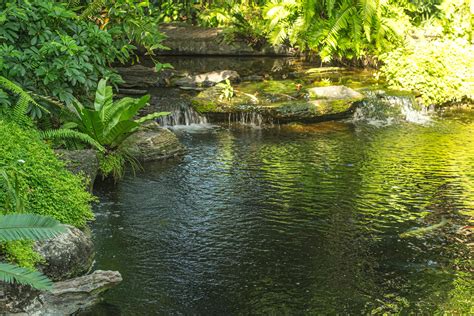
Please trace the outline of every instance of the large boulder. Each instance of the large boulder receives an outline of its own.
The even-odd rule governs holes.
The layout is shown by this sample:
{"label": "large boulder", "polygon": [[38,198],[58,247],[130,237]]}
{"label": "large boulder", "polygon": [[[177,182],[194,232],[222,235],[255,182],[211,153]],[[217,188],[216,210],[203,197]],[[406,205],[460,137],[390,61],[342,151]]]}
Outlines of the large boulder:
{"label": "large boulder", "polygon": [[144,162],[161,160],[181,155],[185,152],[185,148],[179,141],[175,134],[165,128],[160,127],[156,122],[152,122],[143,126],[139,131],[135,133],[126,140],[123,145],[136,159]]}
{"label": "large boulder", "polygon": [[72,278],[83,274],[89,271],[92,265],[94,258],[94,248],[90,231],[84,232],[72,226],[67,226],[67,231],[51,239],[36,242],[34,248],[45,260],[44,264],[39,265],[38,269],[55,281]]}
{"label": "large boulder", "polygon": [[116,271],[104,271],[98,270],[90,274],[67,280],[54,283],[53,288],[50,292],[42,292],[34,290],[27,286],[22,286],[10,284],[2,284],[1,288],[3,290],[0,301],[0,314],[5,315],[70,315],[90,307],[101,301],[101,294],[122,281],[120,273]]}
{"label": "large boulder", "polygon": [[343,86],[321,87],[307,89],[307,93],[295,89],[295,83],[290,81],[272,81],[259,83],[245,83],[234,87],[235,95],[230,99],[222,98],[222,89],[216,86],[206,89],[195,96],[191,102],[195,110],[215,122],[228,121],[230,116],[247,117],[249,113],[259,113],[262,123],[279,123],[302,122],[307,123],[346,118],[353,112],[358,101],[363,100],[363,95],[358,92]]}
{"label": "large boulder", "polygon": [[85,176],[87,185],[92,189],[93,184],[98,172],[99,168],[99,163],[96,151],[91,149],[77,150],[71,150],[57,149],[55,151],[59,159],[65,162],[66,168],[70,171],[75,174],[80,174]]}

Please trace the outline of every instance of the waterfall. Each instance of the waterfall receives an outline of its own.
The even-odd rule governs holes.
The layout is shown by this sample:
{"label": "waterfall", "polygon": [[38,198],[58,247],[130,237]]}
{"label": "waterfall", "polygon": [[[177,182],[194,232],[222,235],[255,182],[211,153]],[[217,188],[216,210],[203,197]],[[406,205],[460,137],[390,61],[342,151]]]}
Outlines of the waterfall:
{"label": "waterfall", "polygon": [[174,106],[168,109],[164,109],[164,110],[172,113],[167,116],[159,118],[158,123],[163,126],[179,126],[202,125],[207,124],[208,122],[206,117],[201,115],[197,112],[190,106],[183,104],[182,105]]}
{"label": "waterfall", "polygon": [[428,109],[418,106],[413,96],[409,94],[392,93],[383,91],[366,91],[365,93],[367,96],[365,100],[361,101],[359,105],[356,109],[351,120],[353,122],[361,122],[376,126],[385,126],[404,121],[419,124],[425,124],[431,121],[428,111]]}
{"label": "waterfall", "polygon": [[[228,116],[228,121],[229,125],[234,124],[238,124],[253,127],[262,127],[264,120],[262,114],[254,111],[250,111],[248,112],[241,112],[229,113]],[[272,122],[264,122],[267,123],[272,124]]]}

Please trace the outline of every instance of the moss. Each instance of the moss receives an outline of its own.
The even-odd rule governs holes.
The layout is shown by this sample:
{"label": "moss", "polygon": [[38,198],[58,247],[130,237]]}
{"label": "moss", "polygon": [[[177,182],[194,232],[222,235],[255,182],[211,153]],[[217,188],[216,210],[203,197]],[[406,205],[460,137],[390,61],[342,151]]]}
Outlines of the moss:
{"label": "moss", "polygon": [[[18,125],[0,120],[0,167],[16,174],[18,181],[18,190],[23,196],[25,212],[51,216],[63,223],[79,227],[84,227],[88,221],[94,218],[89,204],[95,199],[86,189],[83,179],[79,175],[74,175],[65,169],[64,163],[58,159],[52,149],[41,140],[37,131],[30,129],[22,129]],[[27,267],[40,259],[32,254],[31,247],[22,243],[9,243],[5,248],[7,252],[7,257]],[[7,199],[6,188],[0,182],[0,204],[3,209],[7,208]]]}
{"label": "moss", "polygon": [[32,249],[33,243],[32,241],[17,240],[19,241],[12,241],[7,243],[2,246],[2,252],[5,252],[7,255],[7,260],[15,263],[23,267],[31,268],[33,269],[38,262],[44,262],[44,258],[39,254]]}
{"label": "moss", "polygon": [[195,99],[190,103],[192,103],[192,107],[199,113],[204,113],[221,112],[221,110],[218,106],[217,102],[211,101],[213,100],[199,99]]}

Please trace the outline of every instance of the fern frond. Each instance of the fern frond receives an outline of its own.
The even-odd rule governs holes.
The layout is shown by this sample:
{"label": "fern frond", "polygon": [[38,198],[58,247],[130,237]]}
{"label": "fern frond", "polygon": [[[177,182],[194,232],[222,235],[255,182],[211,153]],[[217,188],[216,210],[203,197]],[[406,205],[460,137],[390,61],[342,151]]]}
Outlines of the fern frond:
{"label": "fern frond", "polygon": [[378,0],[359,0],[360,6],[360,14],[362,22],[362,26],[368,42],[372,41],[371,40],[371,31],[372,25],[374,18],[377,14],[377,13],[380,9],[379,2]]}
{"label": "fern frond", "polygon": [[65,227],[53,218],[34,214],[17,214],[0,215],[0,242],[19,240],[39,240],[51,238],[65,231]]}
{"label": "fern frond", "polygon": [[330,21],[331,25],[329,27],[330,30],[327,35],[323,42],[324,43],[330,46],[334,49],[337,47],[339,32],[348,26],[349,20],[351,15],[355,14],[356,12],[355,8],[351,6],[347,6],[346,8],[342,9],[342,12],[334,20]]}
{"label": "fern frond", "polygon": [[29,93],[13,82],[2,76],[0,76],[0,86],[14,94],[18,96],[18,101],[14,106],[12,114],[12,118],[15,122],[20,123],[26,123],[28,119],[26,115],[30,103],[40,109],[44,112],[49,113],[49,111],[35,101]]}
{"label": "fern frond", "polygon": [[41,131],[40,134],[42,138],[51,139],[60,139],[64,140],[73,139],[81,141],[92,146],[103,153],[106,149],[98,142],[90,136],[84,133],[77,131],[69,129],[56,129],[54,130]]}
{"label": "fern frond", "polygon": [[60,101],[52,97],[38,94],[31,92],[30,93],[34,99],[40,100],[52,105],[60,109],[62,109],[65,107],[63,103]]}
{"label": "fern frond", "polygon": [[0,281],[10,283],[14,283],[14,282],[25,285],[29,285],[37,289],[42,290],[50,290],[53,284],[51,280],[40,272],[31,270],[17,266],[5,263],[0,263]]}
{"label": "fern frond", "polygon": [[89,4],[81,14],[79,17],[79,19],[83,20],[88,18],[100,11],[105,4],[105,0],[95,0]]}
{"label": "fern frond", "polygon": [[74,8],[79,6],[80,2],[80,0],[68,0],[67,7],[70,8]]}

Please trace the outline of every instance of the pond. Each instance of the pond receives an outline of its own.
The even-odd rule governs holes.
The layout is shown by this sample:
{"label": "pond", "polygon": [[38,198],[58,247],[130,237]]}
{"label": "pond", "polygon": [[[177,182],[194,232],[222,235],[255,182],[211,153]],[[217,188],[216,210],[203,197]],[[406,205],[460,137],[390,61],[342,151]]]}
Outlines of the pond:
{"label": "pond", "polygon": [[[312,125],[294,125],[265,128],[228,128],[218,127],[181,129],[176,131],[189,150],[182,160],[144,165],[144,171],[127,177],[115,186],[103,183],[95,189],[101,201],[96,208],[97,219],[93,226],[97,251],[97,268],[119,270],[125,281],[107,294],[105,303],[95,309],[104,313],[129,315],[164,314],[328,314],[367,313],[375,311],[432,313],[447,302],[464,276],[455,269],[467,259],[468,249],[448,236],[466,220],[461,214],[474,210],[474,115],[467,113],[451,114],[425,125],[402,123],[380,127],[350,122],[330,122]],[[423,235],[401,238],[400,233],[441,222],[444,217],[449,224]]]}

